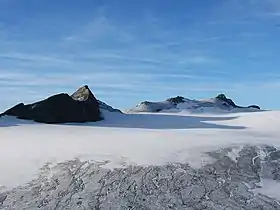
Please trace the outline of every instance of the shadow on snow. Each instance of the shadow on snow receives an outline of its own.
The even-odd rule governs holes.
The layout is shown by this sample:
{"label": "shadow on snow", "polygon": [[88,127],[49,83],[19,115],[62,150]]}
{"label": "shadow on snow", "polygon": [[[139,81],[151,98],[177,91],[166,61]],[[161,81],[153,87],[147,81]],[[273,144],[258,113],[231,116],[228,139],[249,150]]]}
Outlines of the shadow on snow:
{"label": "shadow on snow", "polygon": [[[215,124],[215,122],[222,121],[226,121],[235,119],[238,117],[219,117],[197,116],[182,116],[178,115],[158,114],[125,114],[113,113],[112,116],[108,116],[105,120],[97,122],[79,123],[75,123],[59,124],[65,126],[86,126],[99,127],[122,128],[127,128],[150,129],[244,129],[247,127],[241,126],[237,126],[223,125]],[[0,120],[0,128],[5,127],[18,126],[26,124],[38,124],[32,121],[24,120],[17,119],[13,117],[2,117]]]}

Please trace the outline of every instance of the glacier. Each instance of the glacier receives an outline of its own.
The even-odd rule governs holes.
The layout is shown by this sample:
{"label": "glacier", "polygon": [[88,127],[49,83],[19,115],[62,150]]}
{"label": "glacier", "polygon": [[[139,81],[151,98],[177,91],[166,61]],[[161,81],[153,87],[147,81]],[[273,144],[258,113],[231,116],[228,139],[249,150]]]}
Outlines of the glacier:
{"label": "glacier", "polygon": [[278,126],[280,122],[280,111],[247,112],[223,114],[178,112],[174,113],[137,113],[125,114],[103,110],[105,120],[98,122],[93,122],[82,124],[75,123],[51,125],[16,119],[12,117],[0,117],[0,137],[1,141],[0,156],[0,209],[139,209],[280,209],[280,193],[276,190],[280,180],[280,132]]}

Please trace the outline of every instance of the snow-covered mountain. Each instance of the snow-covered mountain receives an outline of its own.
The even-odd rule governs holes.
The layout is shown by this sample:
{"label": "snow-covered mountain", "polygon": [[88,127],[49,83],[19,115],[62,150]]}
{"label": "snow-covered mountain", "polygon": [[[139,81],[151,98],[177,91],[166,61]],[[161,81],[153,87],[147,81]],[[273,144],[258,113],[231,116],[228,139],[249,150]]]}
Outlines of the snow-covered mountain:
{"label": "snow-covered mountain", "polygon": [[225,112],[223,113],[230,112],[246,112],[259,111],[260,107],[256,105],[252,105],[247,107],[242,107],[235,104],[231,99],[227,98],[223,93],[214,98],[198,100],[185,98],[186,97],[179,96],[165,100],[166,101],[152,102],[146,101],[142,102],[131,109],[127,112],[176,112],[185,111],[198,113],[201,112]]}
{"label": "snow-covered mountain", "polygon": [[113,112],[117,112],[122,113],[121,110],[114,108],[111,106],[102,101],[98,100],[97,100],[99,104],[99,109],[100,107],[101,112],[106,111]]}

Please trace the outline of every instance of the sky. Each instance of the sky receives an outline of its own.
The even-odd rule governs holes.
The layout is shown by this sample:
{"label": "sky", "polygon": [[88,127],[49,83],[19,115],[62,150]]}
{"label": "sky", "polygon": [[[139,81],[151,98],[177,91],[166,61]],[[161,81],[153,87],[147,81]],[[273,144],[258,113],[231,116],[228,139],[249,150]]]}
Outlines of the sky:
{"label": "sky", "polygon": [[115,107],[124,109],[130,108],[144,100],[156,101],[179,95],[189,98],[211,98],[222,92],[241,105],[257,104],[266,109],[280,109],[279,95],[280,89],[280,0],[143,0],[0,0],[0,111],[8,108],[20,102],[28,103],[43,99],[53,94],[62,92],[73,93],[78,87],[88,84],[97,98]]}

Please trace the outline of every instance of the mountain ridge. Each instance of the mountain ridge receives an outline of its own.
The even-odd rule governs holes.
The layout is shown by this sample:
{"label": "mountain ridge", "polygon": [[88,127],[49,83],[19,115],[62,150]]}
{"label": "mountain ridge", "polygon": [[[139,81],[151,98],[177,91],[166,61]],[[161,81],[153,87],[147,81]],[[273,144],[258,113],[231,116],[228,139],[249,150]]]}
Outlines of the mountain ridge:
{"label": "mountain ridge", "polygon": [[87,85],[81,87],[75,92],[71,95],[65,93],[61,93],[53,95],[43,100],[29,104],[20,103],[7,110],[0,115],[0,117],[7,115],[8,116],[14,116],[20,119],[24,119],[42,123],[56,123],[87,122],[93,122],[105,119],[101,112],[101,109],[111,112],[122,112],[119,110],[115,109],[103,102],[96,99],[96,98]]}
{"label": "mountain ridge", "polygon": [[[117,109],[96,98],[90,89],[88,85],[84,85],[72,94],[70,96],[66,93],[57,94],[49,97],[41,101],[26,105],[22,103],[18,104],[2,113],[0,117],[6,115],[11,116],[15,116],[21,119],[33,120],[33,121],[45,123],[56,123],[79,122],[92,122],[102,120],[107,116],[107,112],[124,113],[119,109]],[[145,101],[126,111],[126,113],[151,112],[178,112],[182,111],[206,113],[211,112],[220,112],[224,113],[239,112],[250,112],[261,111],[260,107],[256,105],[244,106],[238,106],[232,99],[227,98],[225,94],[220,94],[213,98],[201,100],[191,99],[181,96],[172,97],[162,101],[155,102],[149,101]]]}
{"label": "mountain ridge", "polygon": [[133,108],[127,111],[130,112],[153,112],[172,111],[170,112],[177,111],[195,111],[193,112],[200,111],[220,111],[224,112],[239,111],[246,112],[255,111],[259,111],[262,109],[257,105],[241,106],[237,105],[231,98],[227,98],[225,94],[220,94],[215,97],[209,99],[199,100],[186,98],[182,96],[178,96],[169,98],[163,101],[158,101],[154,102],[150,101],[144,101],[138,104]]}

